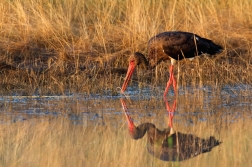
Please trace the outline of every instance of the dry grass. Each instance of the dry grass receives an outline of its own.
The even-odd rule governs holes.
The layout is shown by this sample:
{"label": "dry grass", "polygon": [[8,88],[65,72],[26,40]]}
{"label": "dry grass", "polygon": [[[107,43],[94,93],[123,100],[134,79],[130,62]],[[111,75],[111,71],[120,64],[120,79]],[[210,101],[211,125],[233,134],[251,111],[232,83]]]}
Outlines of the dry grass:
{"label": "dry grass", "polygon": [[[119,1],[110,0],[106,1],[87,0],[83,1],[67,0],[40,1],[30,0],[21,1],[17,0],[0,1],[1,12],[0,17],[0,70],[2,93],[31,94],[64,94],[69,92],[104,93],[103,90],[112,90],[112,94],[116,93],[116,87],[121,85],[123,78],[121,74],[125,72],[128,55],[136,51],[141,51],[145,53],[148,39],[159,32],[174,30],[190,31],[211,39],[225,48],[224,52],[215,59],[199,59],[188,65],[181,63],[180,85],[211,85],[251,83],[251,46],[252,36],[251,32],[252,24],[251,8],[252,3],[248,0],[219,1],[215,0],[191,1],[183,0],[175,1],[135,1],[131,0]],[[155,79],[150,82],[155,85],[164,84],[168,76],[167,66],[161,65],[155,74]],[[146,83],[146,79],[137,79]],[[194,64],[198,68],[191,68]]]}

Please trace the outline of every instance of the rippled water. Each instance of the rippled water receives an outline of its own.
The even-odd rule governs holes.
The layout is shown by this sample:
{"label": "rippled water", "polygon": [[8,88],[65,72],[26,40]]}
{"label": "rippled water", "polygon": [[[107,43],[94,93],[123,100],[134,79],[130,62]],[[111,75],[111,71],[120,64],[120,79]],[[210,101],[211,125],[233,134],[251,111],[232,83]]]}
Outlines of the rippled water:
{"label": "rippled water", "polygon": [[[166,115],[165,105],[162,98],[162,91],[154,91],[149,89],[139,90],[130,87],[126,94],[126,97],[121,95],[115,96],[101,96],[97,95],[89,96],[80,94],[65,96],[45,96],[41,97],[37,96],[5,96],[0,98],[1,123],[8,123],[20,121],[24,121],[31,118],[43,119],[43,117],[68,117],[75,124],[89,124],[93,121],[102,125],[106,117],[110,118],[115,117],[122,117],[122,108],[120,102],[120,98],[130,99],[128,105],[132,113],[136,117],[134,121],[139,121],[145,117],[151,117],[156,120],[161,115]],[[217,114],[222,117],[224,121],[234,122],[240,119],[242,120],[251,118],[252,98],[251,94],[252,90],[251,86],[247,85],[241,85],[237,86],[225,86],[221,89],[217,91],[210,87],[198,88],[190,88],[188,87],[179,91],[179,96],[177,100],[178,105],[175,114],[175,122],[183,122],[186,126],[194,125],[193,121],[189,119],[195,117],[196,121],[204,122],[209,120],[209,116]],[[174,100],[172,91],[167,99],[170,101]],[[228,120],[225,120],[226,115],[232,115],[232,119]]]}

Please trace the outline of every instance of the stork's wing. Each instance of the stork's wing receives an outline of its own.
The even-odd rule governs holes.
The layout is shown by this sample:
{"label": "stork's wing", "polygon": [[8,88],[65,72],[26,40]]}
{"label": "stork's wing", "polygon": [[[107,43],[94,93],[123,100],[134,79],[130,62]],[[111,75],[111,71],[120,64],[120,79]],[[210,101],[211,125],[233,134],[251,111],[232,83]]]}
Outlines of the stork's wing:
{"label": "stork's wing", "polygon": [[164,53],[177,60],[179,60],[185,58],[191,58],[195,56],[198,49],[196,43],[197,45],[197,41],[199,38],[195,35],[191,33],[183,32],[173,32],[175,33],[170,33],[165,36],[164,35],[163,47]]}

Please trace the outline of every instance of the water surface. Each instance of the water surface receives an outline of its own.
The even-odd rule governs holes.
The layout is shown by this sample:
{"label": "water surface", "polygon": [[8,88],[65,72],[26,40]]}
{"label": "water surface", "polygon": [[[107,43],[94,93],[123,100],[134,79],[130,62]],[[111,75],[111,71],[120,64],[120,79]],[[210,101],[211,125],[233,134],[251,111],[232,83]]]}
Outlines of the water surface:
{"label": "water surface", "polygon": [[[159,164],[170,166],[169,164],[174,163],[179,166],[183,164],[187,164],[187,166],[208,166],[207,162],[213,161],[215,165],[222,165],[226,166],[234,164],[239,166],[252,164],[252,160],[247,156],[252,152],[250,143],[252,136],[251,132],[252,108],[251,97],[252,88],[248,85],[227,86],[219,88],[205,87],[201,88],[187,87],[179,90],[179,96],[174,99],[172,90],[167,97],[170,104],[176,99],[177,105],[174,115],[174,129],[180,132],[193,134],[204,138],[213,136],[222,142],[219,146],[214,148],[209,152],[187,160],[179,162],[164,162],[156,158],[149,154],[146,148],[146,138],[137,141],[130,138],[128,133],[127,124],[120,101],[121,97],[125,100],[129,110],[130,114],[134,121],[135,125],[147,122],[153,123],[160,129],[166,128],[168,123],[168,115],[162,95],[161,87],[155,90],[145,89],[139,90],[134,87],[129,88],[126,92],[127,96],[120,95],[112,96],[89,95],[75,94],[67,96],[4,96],[0,98],[0,119],[1,125],[7,128],[9,126],[26,124],[27,122],[31,123],[35,126],[45,122],[52,124],[57,125],[59,121],[72,129],[72,133],[83,134],[84,138],[75,138],[84,143],[78,146],[84,152],[81,158],[75,161],[77,166],[99,164],[104,163],[108,165],[118,165],[117,159],[115,155],[128,150],[131,154],[124,153],[120,155],[128,161],[122,161],[122,165],[145,166],[155,166]],[[72,142],[72,140],[65,138],[64,142]],[[116,143],[116,147],[110,145],[112,141]],[[72,149],[78,147],[73,144]],[[99,159],[94,155],[98,154]],[[219,158],[218,157],[224,158],[224,161]],[[89,136],[88,139],[84,136]]]}

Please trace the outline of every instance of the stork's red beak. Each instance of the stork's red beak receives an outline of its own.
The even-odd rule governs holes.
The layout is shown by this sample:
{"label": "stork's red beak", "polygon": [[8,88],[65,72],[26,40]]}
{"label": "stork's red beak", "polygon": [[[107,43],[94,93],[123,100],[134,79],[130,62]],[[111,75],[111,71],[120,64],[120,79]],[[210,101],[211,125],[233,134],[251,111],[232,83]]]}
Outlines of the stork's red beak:
{"label": "stork's red beak", "polygon": [[131,60],[133,61],[130,61],[127,73],[125,79],[125,80],[122,86],[121,93],[125,93],[124,92],[126,89],[131,78],[133,73],[136,66],[135,61]]}

